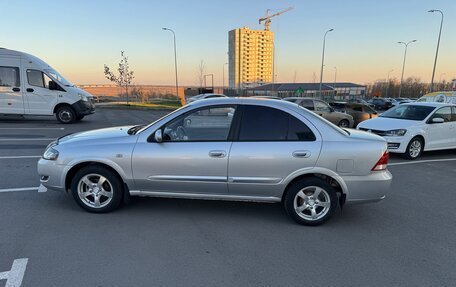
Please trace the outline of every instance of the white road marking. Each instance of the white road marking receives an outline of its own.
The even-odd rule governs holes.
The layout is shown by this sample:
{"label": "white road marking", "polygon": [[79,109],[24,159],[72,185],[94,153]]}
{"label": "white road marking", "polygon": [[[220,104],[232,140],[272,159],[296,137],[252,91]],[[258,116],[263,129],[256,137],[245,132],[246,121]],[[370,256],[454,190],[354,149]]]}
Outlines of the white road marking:
{"label": "white road marking", "polygon": [[12,188],[4,189],[0,189],[0,193],[4,192],[8,192],[25,191],[34,191],[39,190],[39,187],[27,187],[25,188]]}
{"label": "white road marking", "polygon": [[403,162],[389,163],[388,166],[406,165],[415,164],[423,163],[434,162],[443,162],[452,161],[456,161],[456,158],[451,158],[449,159],[435,159],[425,160],[413,161]]}
{"label": "white road marking", "polygon": [[18,259],[14,260],[12,267],[10,271],[2,272],[0,274],[0,280],[2,280],[6,279],[7,280],[5,286],[6,287],[20,287],[23,279],[28,261],[28,258],[20,258],[22,259]]}
{"label": "white road marking", "polygon": [[0,128],[0,130],[64,130],[65,128],[61,127],[63,128]]}
{"label": "white road marking", "polygon": [[49,141],[56,140],[56,138],[0,138],[0,141]]}
{"label": "white road marking", "polygon": [[0,159],[20,159],[35,158],[41,158],[41,156],[0,156]]}

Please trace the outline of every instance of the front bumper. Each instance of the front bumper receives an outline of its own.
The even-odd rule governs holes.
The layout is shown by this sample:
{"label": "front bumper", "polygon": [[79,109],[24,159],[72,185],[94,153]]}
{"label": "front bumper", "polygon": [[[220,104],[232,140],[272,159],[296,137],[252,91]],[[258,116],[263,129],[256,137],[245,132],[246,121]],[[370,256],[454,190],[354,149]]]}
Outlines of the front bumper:
{"label": "front bumper", "polygon": [[349,204],[362,203],[375,202],[384,199],[391,186],[392,180],[392,174],[387,170],[384,171],[374,172],[367,176],[344,176],[343,179],[347,187],[346,203]]}
{"label": "front bumper", "polygon": [[395,136],[397,137],[384,136],[383,138],[387,141],[388,145],[388,151],[392,153],[405,153],[406,151],[407,146],[410,141],[409,137],[405,136]]}
{"label": "front bumper", "polygon": [[95,112],[95,107],[94,103],[90,100],[88,101],[84,101],[80,100],[71,105],[76,112],[78,116],[83,116],[87,115],[92,114]]}
{"label": "front bumper", "polygon": [[65,179],[64,175],[66,174],[68,167],[64,165],[59,165],[56,161],[46,160],[42,158],[38,162],[37,168],[40,179],[40,183],[45,187],[49,189],[60,191],[65,191]]}

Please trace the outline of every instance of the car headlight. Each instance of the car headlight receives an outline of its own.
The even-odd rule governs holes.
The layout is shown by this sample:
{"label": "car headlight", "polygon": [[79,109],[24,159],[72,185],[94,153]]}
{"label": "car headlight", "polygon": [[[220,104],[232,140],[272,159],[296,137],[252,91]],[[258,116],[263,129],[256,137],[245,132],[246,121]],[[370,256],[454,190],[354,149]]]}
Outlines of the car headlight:
{"label": "car headlight", "polygon": [[52,145],[49,145],[45,151],[42,157],[47,160],[56,160],[58,158],[59,154],[59,153],[56,149],[52,148],[56,146],[56,144]]}
{"label": "car headlight", "polygon": [[87,102],[89,101],[87,96],[86,96],[82,94],[78,94],[80,99],[81,100]]}
{"label": "car headlight", "polygon": [[394,130],[386,131],[384,135],[387,136],[404,136],[406,134],[407,130],[405,129],[396,129],[398,130]]}

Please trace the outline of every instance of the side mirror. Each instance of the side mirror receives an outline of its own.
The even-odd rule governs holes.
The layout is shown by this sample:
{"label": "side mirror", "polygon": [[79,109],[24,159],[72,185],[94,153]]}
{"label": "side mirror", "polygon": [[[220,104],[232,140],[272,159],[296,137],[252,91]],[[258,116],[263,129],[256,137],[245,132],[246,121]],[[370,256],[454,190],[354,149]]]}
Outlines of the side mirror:
{"label": "side mirror", "polygon": [[154,138],[157,143],[161,143],[163,140],[162,131],[163,130],[159,129],[155,132],[154,137]]}
{"label": "side mirror", "polygon": [[49,81],[49,90],[57,90],[58,88],[57,84],[53,81]]}
{"label": "side mirror", "polygon": [[432,123],[436,123],[436,124],[440,123],[444,123],[445,122],[443,118],[433,118],[432,121]]}

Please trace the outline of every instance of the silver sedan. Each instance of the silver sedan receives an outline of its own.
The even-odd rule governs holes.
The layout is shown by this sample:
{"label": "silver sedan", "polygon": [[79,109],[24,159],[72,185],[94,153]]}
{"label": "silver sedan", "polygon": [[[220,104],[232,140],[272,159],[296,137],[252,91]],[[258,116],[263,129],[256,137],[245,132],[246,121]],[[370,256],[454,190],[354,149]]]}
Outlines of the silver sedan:
{"label": "silver sedan", "polygon": [[108,212],[117,208],[131,196],[138,196],[268,202],[281,202],[290,217],[300,224],[318,225],[328,220],[339,205],[346,203],[357,203],[378,201],[384,198],[391,184],[392,176],[387,169],[388,155],[386,141],[379,136],[356,130],[342,129],[292,102],[249,98],[221,98],[195,102],[177,110],[149,125],[110,128],[72,134],[61,138],[49,145],[37,166],[43,188],[70,192],[78,204],[87,211],[98,213]]}

